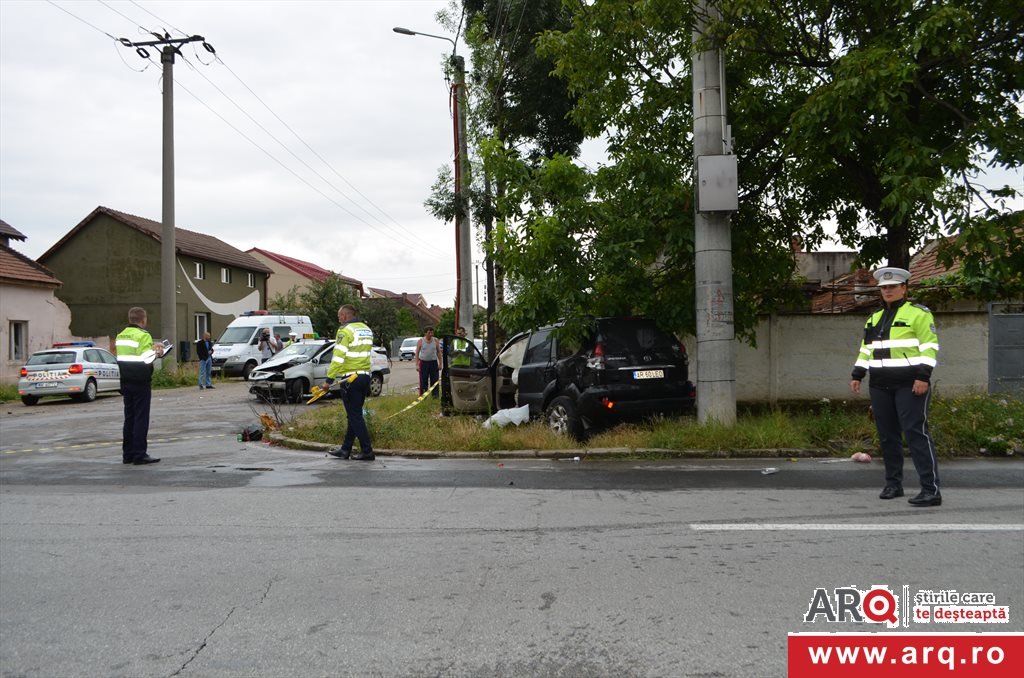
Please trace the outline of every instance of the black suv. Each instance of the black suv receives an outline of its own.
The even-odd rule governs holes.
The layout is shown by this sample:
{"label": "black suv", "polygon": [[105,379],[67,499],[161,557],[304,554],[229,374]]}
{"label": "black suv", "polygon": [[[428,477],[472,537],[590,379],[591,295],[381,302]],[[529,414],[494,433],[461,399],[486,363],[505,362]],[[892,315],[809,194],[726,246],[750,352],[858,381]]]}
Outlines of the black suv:
{"label": "black suv", "polygon": [[[492,363],[488,364],[478,352],[471,349],[471,357],[454,364],[446,349],[443,353],[443,402],[447,412],[482,413],[529,404],[531,418],[545,417],[552,429],[583,439],[589,431],[614,423],[660,414],[674,414],[692,411],[695,400],[695,388],[688,378],[688,357],[684,347],[675,337],[657,328],[652,319],[630,318],[595,318],[590,332],[580,344],[563,342],[555,334],[561,323],[516,335],[506,344]],[[444,347],[452,346],[453,337],[444,337]]]}

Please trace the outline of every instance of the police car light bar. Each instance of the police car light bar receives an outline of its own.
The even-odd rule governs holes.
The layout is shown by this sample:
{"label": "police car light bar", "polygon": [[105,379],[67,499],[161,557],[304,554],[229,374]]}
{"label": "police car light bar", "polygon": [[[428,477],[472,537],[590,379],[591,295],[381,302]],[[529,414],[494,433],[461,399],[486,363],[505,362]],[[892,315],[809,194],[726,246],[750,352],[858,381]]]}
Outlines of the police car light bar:
{"label": "police car light bar", "polygon": [[77,346],[81,346],[90,347],[95,346],[95,342],[91,341],[80,341],[76,342],[64,342],[54,343],[51,348],[57,348]]}

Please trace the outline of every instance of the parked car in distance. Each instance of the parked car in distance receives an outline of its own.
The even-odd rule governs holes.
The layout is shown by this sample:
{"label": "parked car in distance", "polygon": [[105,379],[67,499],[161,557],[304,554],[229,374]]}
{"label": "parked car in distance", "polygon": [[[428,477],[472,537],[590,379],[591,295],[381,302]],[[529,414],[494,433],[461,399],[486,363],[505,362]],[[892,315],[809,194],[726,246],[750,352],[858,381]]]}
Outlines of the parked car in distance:
{"label": "parked car in distance", "polygon": [[[322,385],[326,379],[327,371],[333,358],[334,340],[304,339],[290,345],[266,362],[260,365],[249,374],[250,392],[259,398],[278,400],[282,398],[289,402],[300,402],[314,385]],[[371,379],[369,395],[378,396],[382,393],[384,384],[388,381],[390,369],[386,352],[382,347],[374,346],[371,356]]]}
{"label": "parked car in distance", "polygon": [[618,422],[692,411],[697,391],[688,378],[688,357],[684,346],[671,334],[659,329],[653,320],[635,317],[621,318],[595,318],[584,340],[575,343],[562,340],[556,333],[561,323],[522,333],[511,338],[489,364],[474,346],[470,367],[449,366],[447,352],[443,357],[445,375],[450,385],[450,408],[459,413],[484,413],[528,404],[532,418],[544,418],[552,429],[582,440],[589,432]]}
{"label": "parked car in distance", "polygon": [[120,375],[115,355],[104,349],[96,347],[93,341],[81,342],[66,342],[54,344],[52,348],[33,353],[25,365],[20,370],[18,393],[26,406],[36,405],[42,396],[69,396],[73,399],[84,402],[92,402],[100,392],[118,392],[120,388]]}
{"label": "parked car in distance", "polygon": [[400,361],[413,360],[415,355],[416,346],[419,340],[419,337],[410,337],[403,340],[399,350],[399,355]]}

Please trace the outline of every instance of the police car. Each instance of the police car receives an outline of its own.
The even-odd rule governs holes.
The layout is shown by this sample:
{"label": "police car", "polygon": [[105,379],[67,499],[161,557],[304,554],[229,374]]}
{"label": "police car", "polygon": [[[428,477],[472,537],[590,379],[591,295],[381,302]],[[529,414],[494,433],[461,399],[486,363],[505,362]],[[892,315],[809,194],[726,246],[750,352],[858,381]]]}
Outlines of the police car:
{"label": "police car", "polygon": [[98,392],[120,391],[120,374],[115,355],[106,350],[97,347],[93,341],[56,343],[52,348],[34,353],[20,371],[18,391],[23,403],[28,406],[34,405],[44,396],[70,396],[77,401],[90,402],[96,399]]}
{"label": "police car", "polygon": [[[260,365],[249,374],[250,393],[264,400],[277,400],[283,398],[289,402],[301,402],[313,385],[323,385],[333,356],[334,341],[315,338],[305,338],[290,345],[266,362]],[[378,396],[382,393],[384,384],[388,381],[390,370],[389,361],[383,347],[373,345],[371,356],[371,381],[369,391],[369,396]]]}

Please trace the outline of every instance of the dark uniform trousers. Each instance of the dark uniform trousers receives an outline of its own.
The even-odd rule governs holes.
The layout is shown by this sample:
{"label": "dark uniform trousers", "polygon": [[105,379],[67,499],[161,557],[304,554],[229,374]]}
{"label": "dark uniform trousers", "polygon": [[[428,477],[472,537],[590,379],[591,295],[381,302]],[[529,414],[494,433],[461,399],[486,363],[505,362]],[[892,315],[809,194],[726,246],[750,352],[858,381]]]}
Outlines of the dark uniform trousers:
{"label": "dark uniform trousers", "polygon": [[939,495],[939,481],[934,446],[930,437],[927,424],[927,410],[932,389],[920,396],[914,395],[911,386],[870,388],[870,398],[882,449],[887,486],[903,487],[903,433],[905,432],[912,459],[920,479],[922,491]]}
{"label": "dark uniform trousers", "polygon": [[121,388],[124,410],[123,442],[122,447],[123,461],[130,462],[146,456],[148,449],[147,437],[150,422],[151,382],[121,381]]}
{"label": "dark uniform trousers", "polygon": [[354,381],[349,384],[343,389],[342,396],[347,418],[347,429],[341,448],[351,452],[355,439],[359,440],[361,451],[368,454],[373,451],[367,426],[363,416],[363,407],[369,389],[371,378],[369,374],[359,374]]}

